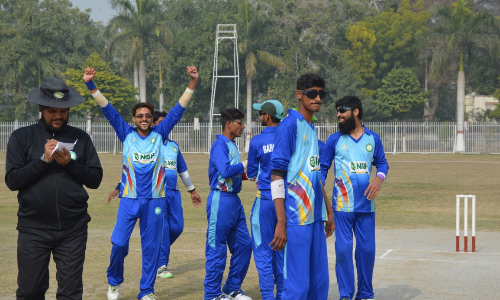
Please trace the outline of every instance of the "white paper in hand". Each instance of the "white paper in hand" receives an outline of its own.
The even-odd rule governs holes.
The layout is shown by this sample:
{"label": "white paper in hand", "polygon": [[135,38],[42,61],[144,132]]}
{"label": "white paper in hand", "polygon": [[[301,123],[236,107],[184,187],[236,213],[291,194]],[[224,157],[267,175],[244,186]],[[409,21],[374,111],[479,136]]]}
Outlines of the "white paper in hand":
{"label": "white paper in hand", "polygon": [[62,148],[63,147],[70,151],[74,148],[74,146],[78,140],[78,139],[73,143],[68,143],[58,142],[56,146],[53,151],[52,151],[50,155],[52,156],[55,151],[58,150],[63,151]]}

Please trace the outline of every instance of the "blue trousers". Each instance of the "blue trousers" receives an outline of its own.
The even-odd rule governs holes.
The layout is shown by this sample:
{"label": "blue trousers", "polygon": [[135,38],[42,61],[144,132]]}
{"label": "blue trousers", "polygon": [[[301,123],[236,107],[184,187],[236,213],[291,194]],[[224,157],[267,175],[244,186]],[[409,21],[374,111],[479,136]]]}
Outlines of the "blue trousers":
{"label": "blue trousers", "polygon": [[[251,229],[253,242],[252,245],[254,259],[259,276],[259,284],[262,296],[262,300],[268,300],[281,299],[283,287],[283,251],[276,251],[268,244],[273,240],[277,221],[274,203],[271,199],[270,191],[261,191],[261,197],[256,197],[251,212]],[[276,297],[274,297],[274,289],[276,285]]]}
{"label": "blue trousers", "polygon": [[243,206],[240,199],[237,194],[217,191],[211,191],[207,200],[207,208],[206,206],[208,224],[207,233],[207,239],[205,252],[206,260],[206,273],[204,283],[204,299],[212,299],[220,295],[223,275],[225,269],[227,256],[227,248],[228,246],[231,256],[228,276],[225,285],[226,291],[231,291],[240,289],[249,267],[252,249],[251,240],[248,230]]}
{"label": "blue trousers", "polygon": [[137,219],[140,219],[141,249],[142,247],[142,276],[140,282],[140,292],[137,297],[139,299],[150,293],[154,293],[154,285],[156,277],[157,265],[160,249],[162,237],[164,214],[166,203],[165,198],[141,199],[122,198],[119,205],[116,223],[111,236],[112,248],[110,258],[110,264],[107,270],[108,283],[113,286],[120,285],[124,280],[124,259],[128,255],[130,238]]}
{"label": "blue trousers", "polygon": [[310,224],[304,225],[287,225],[287,243],[285,247],[284,260],[284,287],[282,295],[282,299],[287,300],[297,299],[304,300],[326,300],[328,296],[329,283],[328,259],[327,255],[326,238],[323,221],[317,221]]}
{"label": "blue trousers", "polygon": [[340,298],[345,297],[353,298],[355,291],[355,284],[353,258],[353,232],[356,239],[356,244],[355,255],[358,283],[358,291],[355,298],[366,299],[374,298],[372,280],[375,261],[375,213],[355,213],[334,211],[335,227],[336,274],[339,290]]}
{"label": "blue trousers", "polygon": [[163,265],[168,266],[170,251],[171,246],[181,234],[183,232],[184,224],[184,220],[182,204],[182,198],[179,190],[166,189],[166,209],[164,213],[163,239],[158,263],[158,267],[163,266]]}

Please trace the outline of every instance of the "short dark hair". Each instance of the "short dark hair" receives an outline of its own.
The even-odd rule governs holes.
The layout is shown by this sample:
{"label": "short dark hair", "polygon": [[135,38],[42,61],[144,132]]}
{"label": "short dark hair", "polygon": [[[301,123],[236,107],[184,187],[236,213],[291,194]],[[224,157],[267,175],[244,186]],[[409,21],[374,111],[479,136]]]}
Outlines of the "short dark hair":
{"label": "short dark hair", "polygon": [[164,111],[159,111],[161,112],[156,111],[154,112],[153,113],[153,123],[156,123],[159,118],[161,117],[165,118],[167,115],[168,114]]}
{"label": "short dark hair", "polygon": [[134,106],[132,110],[132,116],[135,116],[137,110],[141,108],[148,108],[151,112],[152,115],[154,115],[154,106],[150,103],[144,102],[140,102],[142,103],[138,103],[135,105]]}
{"label": "short dark hair", "polygon": [[277,124],[281,122],[281,120],[273,116],[269,116],[271,117],[272,124],[273,123]]}
{"label": "short dark hair", "polygon": [[324,88],[326,86],[325,81],[320,75],[313,73],[307,73],[300,76],[297,80],[296,90],[305,90],[316,86]]}
{"label": "short dark hair", "polygon": [[335,109],[341,106],[345,106],[349,107],[353,110],[357,108],[359,111],[358,117],[360,121],[362,118],[363,113],[362,104],[359,98],[355,96],[346,96],[336,101],[335,105]]}
{"label": "short dark hair", "polygon": [[221,116],[221,120],[222,130],[225,130],[226,123],[229,121],[232,122],[238,119],[242,119],[244,118],[244,114],[238,109],[234,108],[227,108],[229,109],[225,109],[220,112]]}

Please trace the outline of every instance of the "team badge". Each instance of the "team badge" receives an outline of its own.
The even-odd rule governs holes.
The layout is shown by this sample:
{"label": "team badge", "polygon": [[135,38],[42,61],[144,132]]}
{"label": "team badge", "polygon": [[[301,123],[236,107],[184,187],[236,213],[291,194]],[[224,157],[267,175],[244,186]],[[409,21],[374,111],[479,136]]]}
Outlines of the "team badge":
{"label": "team badge", "polygon": [[154,144],[156,140],[155,136],[154,138],[153,136],[150,141],[152,145],[153,144]]}
{"label": "team badge", "polygon": [[71,151],[70,150],[70,155],[72,160],[76,160],[77,156],[75,152]]}
{"label": "team badge", "polygon": [[155,214],[159,215],[161,212],[161,208],[160,207],[156,207],[155,210]]}
{"label": "team badge", "polygon": [[54,97],[59,98],[57,99],[62,99],[64,96],[65,95],[61,92],[54,92]]}
{"label": "team badge", "polygon": [[372,152],[373,150],[373,145],[369,143],[369,144],[366,145],[366,149],[368,152]]}
{"label": "team badge", "polygon": [[173,150],[176,154],[178,151],[179,150],[175,147],[173,147]]}

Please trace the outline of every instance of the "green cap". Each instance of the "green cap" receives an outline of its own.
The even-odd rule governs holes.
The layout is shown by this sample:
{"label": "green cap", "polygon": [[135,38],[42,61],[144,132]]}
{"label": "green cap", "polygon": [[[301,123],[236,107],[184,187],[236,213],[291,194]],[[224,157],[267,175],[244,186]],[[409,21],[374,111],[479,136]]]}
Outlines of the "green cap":
{"label": "green cap", "polygon": [[262,111],[271,116],[275,117],[280,120],[284,118],[283,113],[284,115],[284,108],[282,104],[279,101],[275,100],[268,100],[261,103],[254,103],[253,105],[253,109],[260,111]]}

